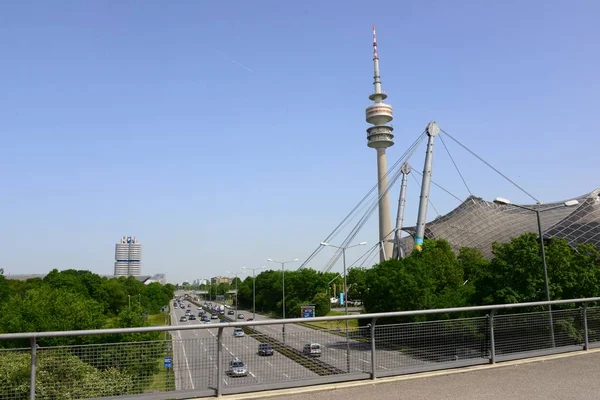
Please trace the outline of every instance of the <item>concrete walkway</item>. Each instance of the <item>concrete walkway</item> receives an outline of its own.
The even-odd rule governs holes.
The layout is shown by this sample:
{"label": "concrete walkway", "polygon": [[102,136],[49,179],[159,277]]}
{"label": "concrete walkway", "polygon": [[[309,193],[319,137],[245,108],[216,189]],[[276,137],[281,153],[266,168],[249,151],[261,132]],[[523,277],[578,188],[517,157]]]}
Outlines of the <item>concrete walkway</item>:
{"label": "concrete walkway", "polygon": [[540,400],[595,400],[600,399],[600,349],[500,363],[495,365],[474,367],[380,379],[375,382],[354,382],[316,387],[311,387],[233,396],[224,396],[226,400],[241,399],[302,400],[343,400],[354,399],[393,400],[406,399],[415,400],[450,399],[473,400],[498,400],[517,399]]}

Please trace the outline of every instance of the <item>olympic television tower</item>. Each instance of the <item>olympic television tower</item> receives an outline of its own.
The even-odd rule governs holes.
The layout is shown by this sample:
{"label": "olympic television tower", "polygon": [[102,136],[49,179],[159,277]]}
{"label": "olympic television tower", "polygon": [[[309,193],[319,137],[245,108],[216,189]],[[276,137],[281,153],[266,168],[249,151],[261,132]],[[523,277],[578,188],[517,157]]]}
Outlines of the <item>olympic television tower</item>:
{"label": "olympic television tower", "polygon": [[386,148],[393,145],[393,126],[386,125],[393,120],[393,115],[392,106],[383,102],[388,97],[381,89],[381,81],[379,69],[379,61],[375,26],[373,26],[373,52],[374,74],[374,92],[369,97],[374,103],[366,108],[366,121],[374,126],[367,128],[367,145],[372,148],[376,148],[377,154],[378,190],[379,198],[379,239],[381,244],[380,257],[380,262],[384,261],[392,256],[393,246],[391,239],[393,238],[391,224],[390,205],[388,191]]}

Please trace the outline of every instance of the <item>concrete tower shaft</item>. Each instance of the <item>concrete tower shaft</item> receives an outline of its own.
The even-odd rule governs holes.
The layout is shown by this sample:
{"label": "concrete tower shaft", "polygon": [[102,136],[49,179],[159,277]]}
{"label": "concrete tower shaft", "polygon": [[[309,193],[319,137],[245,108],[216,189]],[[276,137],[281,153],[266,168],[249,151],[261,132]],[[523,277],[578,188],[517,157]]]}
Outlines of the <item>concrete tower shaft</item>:
{"label": "concrete tower shaft", "polygon": [[390,206],[388,190],[386,148],[393,145],[393,127],[386,125],[393,120],[393,111],[392,106],[383,102],[388,96],[382,91],[381,84],[381,80],[379,68],[379,59],[375,26],[373,26],[373,40],[374,92],[369,97],[374,103],[366,108],[366,121],[374,126],[367,128],[367,143],[368,147],[375,148],[377,152],[378,191],[379,197],[379,239],[381,244],[380,261],[384,261],[392,256],[393,247],[392,240],[393,238],[391,224]]}

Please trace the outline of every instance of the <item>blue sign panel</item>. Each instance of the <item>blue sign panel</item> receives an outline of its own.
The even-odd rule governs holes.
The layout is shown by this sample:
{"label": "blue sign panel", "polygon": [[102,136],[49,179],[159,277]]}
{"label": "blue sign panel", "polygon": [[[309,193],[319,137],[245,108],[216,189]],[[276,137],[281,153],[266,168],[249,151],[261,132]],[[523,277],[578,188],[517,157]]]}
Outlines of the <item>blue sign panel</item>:
{"label": "blue sign panel", "polygon": [[172,368],[172,357],[170,356],[165,356],[164,359],[164,368]]}
{"label": "blue sign panel", "polygon": [[344,305],[344,292],[340,292],[339,294],[340,300],[340,305]]}
{"label": "blue sign panel", "polygon": [[310,318],[314,317],[314,307],[310,306],[312,307],[302,307],[302,317],[305,318]]}

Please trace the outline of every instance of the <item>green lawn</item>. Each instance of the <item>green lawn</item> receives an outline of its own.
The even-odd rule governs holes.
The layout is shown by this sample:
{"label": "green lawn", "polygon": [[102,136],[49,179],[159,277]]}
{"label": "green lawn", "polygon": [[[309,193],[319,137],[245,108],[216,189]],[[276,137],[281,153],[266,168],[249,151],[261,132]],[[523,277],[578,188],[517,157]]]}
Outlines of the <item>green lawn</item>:
{"label": "green lawn", "polygon": [[[175,390],[174,383],[174,376],[172,368],[168,370],[163,367],[164,360],[163,356],[167,355],[166,350],[156,362],[159,364],[160,372],[151,377],[151,382],[143,392],[171,391]],[[147,319],[151,326],[161,326],[165,325],[165,314],[163,313],[148,315]],[[161,340],[166,340],[170,337],[166,331],[161,334]],[[167,314],[167,324],[170,324],[170,316]]]}
{"label": "green lawn", "polygon": [[[345,321],[323,321],[313,322],[311,321],[306,323],[311,327],[317,327],[322,329],[326,329],[335,330],[339,328],[345,328]],[[352,320],[348,320],[348,328],[358,328],[358,320],[354,319],[350,319]],[[339,316],[346,314],[342,311],[337,311],[331,310],[326,316]]]}
{"label": "green lawn", "polygon": [[152,314],[147,317],[150,326],[160,326],[165,325],[165,314],[163,313],[160,313],[156,314]]}

